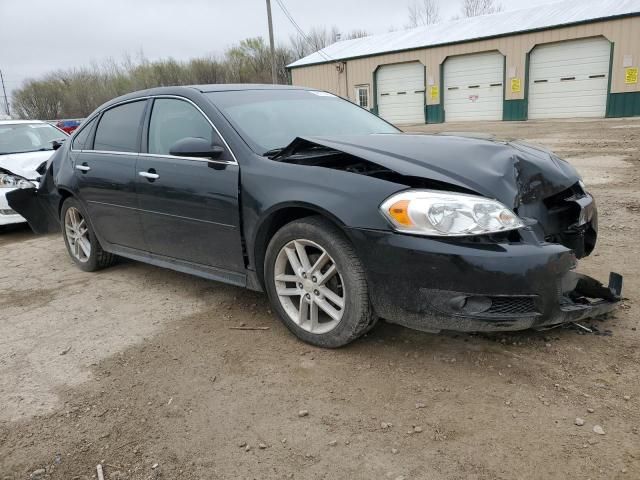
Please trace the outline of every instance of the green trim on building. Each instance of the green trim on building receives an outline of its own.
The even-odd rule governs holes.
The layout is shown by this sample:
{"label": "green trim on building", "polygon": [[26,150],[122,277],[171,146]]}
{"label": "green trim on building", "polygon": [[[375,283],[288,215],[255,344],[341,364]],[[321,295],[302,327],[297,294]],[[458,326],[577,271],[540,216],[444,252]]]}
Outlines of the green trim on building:
{"label": "green trim on building", "polygon": [[380,66],[379,64],[374,70],[372,76],[373,74],[372,85],[372,93],[371,112],[375,114],[375,115],[379,115],[379,111],[377,95],[377,73]]}
{"label": "green trim on building", "polygon": [[424,117],[424,121],[426,125],[428,123],[427,108],[427,69],[426,65],[423,65],[424,69],[423,84],[424,89],[423,96]]}
{"label": "green trim on building", "polygon": [[612,73],[613,69],[614,47],[614,42],[610,42],[610,59],[608,77],[607,95],[605,113],[605,117],[607,117],[609,111],[611,100],[611,95]]}
{"label": "green trim on building", "polygon": [[425,105],[425,111],[426,123],[444,123],[444,110],[441,104],[435,104],[433,105]]}
{"label": "green trim on building", "polygon": [[528,103],[526,99],[519,99],[515,100],[503,100],[503,121],[527,121],[527,103]]}
{"label": "green trim on building", "polygon": [[606,117],[612,118],[640,116],[640,92],[625,92],[623,93],[611,93],[608,95]]}

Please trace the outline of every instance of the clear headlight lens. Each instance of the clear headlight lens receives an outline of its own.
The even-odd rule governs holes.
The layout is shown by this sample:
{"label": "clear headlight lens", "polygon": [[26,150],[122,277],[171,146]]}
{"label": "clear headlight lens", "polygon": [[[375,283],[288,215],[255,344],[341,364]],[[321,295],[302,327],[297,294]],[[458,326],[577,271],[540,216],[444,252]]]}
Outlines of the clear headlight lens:
{"label": "clear headlight lens", "polygon": [[498,201],[479,196],[438,191],[426,190],[410,190],[393,195],[380,206],[381,212],[390,222],[397,231],[422,235],[435,236],[466,236],[493,233],[520,228],[524,225],[515,213]]}
{"label": "clear headlight lens", "polygon": [[21,177],[15,175],[7,174],[0,173],[0,188],[19,188],[24,189],[29,188],[33,188],[34,184],[28,180]]}

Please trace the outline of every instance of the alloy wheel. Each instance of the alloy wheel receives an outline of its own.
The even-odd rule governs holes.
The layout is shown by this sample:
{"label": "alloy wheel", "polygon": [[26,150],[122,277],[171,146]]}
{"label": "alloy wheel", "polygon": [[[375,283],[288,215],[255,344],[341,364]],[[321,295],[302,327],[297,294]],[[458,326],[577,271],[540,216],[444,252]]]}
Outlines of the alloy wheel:
{"label": "alloy wheel", "polygon": [[283,308],[292,321],[305,331],[316,334],[323,334],[332,330],[339,324],[343,317],[346,301],[346,293],[342,277],[334,260],[323,247],[314,242],[304,239],[297,239],[289,242],[280,249],[275,262],[274,275],[276,293]]}
{"label": "alloy wheel", "polygon": [[91,253],[91,244],[88,227],[86,221],[78,209],[74,207],[69,207],[66,212],[64,221],[65,233],[69,247],[70,252],[74,258],[80,262],[85,263],[89,260]]}

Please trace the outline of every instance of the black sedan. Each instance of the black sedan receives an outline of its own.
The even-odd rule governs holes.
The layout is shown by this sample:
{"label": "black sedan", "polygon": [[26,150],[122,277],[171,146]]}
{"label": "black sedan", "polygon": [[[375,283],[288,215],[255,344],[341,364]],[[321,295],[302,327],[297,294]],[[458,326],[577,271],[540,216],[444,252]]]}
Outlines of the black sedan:
{"label": "black sedan", "polygon": [[41,170],[40,187],[11,192],[9,204],[27,218],[36,233],[62,229],[69,255],[82,270],[93,271],[109,266],[117,255],[268,293],[275,311],[292,332],[306,342],[325,347],[340,347],[363,335],[379,318],[420,330],[498,331],[543,327],[603,314],[613,309],[620,298],[623,278],[612,272],[608,286],[574,271],[578,259],[592,252],[597,238],[596,204],[573,167],[547,150],[522,143],[460,136],[406,134],[371,113],[329,93],[311,89],[254,85],[208,85],[151,89],[122,96],[99,107]]}

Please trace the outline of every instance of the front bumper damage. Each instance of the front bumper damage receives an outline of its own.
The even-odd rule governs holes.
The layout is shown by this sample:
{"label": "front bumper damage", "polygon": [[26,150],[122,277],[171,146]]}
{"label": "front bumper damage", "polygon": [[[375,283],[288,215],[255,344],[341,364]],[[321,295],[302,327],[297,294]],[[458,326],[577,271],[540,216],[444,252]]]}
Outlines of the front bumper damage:
{"label": "front bumper damage", "polygon": [[376,314],[387,321],[422,331],[437,332],[443,330],[475,332],[510,331],[545,327],[600,316],[616,308],[621,298],[622,288],[622,276],[611,272],[608,287],[594,279],[575,272],[577,262],[575,252],[559,244],[542,242],[490,239],[443,240],[367,230],[351,229],[349,234],[363,260],[367,273],[372,304]]}

